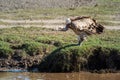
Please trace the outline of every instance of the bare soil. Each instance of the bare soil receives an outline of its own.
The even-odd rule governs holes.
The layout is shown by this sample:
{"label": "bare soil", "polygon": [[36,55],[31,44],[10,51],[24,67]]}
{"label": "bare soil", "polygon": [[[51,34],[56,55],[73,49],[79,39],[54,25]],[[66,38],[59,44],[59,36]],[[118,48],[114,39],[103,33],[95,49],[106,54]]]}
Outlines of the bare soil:
{"label": "bare soil", "polygon": [[[63,19],[59,19],[45,20],[12,20],[4,19],[0,19],[1,22],[6,23],[8,24],[2,24],[1,23],[0,28],[8,28],[21,26],[22,27],[38,27],[51,28],[57,30],[60,28],[64,27],[65,25],[65,20]],[[105,28],[108,29],[120,29],[120,26],[119,25],[115,26],[104,25]],[[108,22],[112,22],[118,24],[116,23],[120,23],[120,21],[106,21]]]}

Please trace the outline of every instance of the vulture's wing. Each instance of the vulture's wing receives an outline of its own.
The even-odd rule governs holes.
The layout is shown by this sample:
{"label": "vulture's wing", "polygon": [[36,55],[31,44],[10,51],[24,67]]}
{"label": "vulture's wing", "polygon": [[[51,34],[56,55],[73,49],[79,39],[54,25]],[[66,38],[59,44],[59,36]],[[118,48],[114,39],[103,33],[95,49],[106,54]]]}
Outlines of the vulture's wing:
{"label": "vulture's wing", "polygon": [[95,20],[88,17],[84,17],[86,18],[82,18],[75,20],[72,21],[72,22],[75,26],[75,27],[81,31],[83,31],[87,33],[88,34],[92,34],[96,32],[96,21]]}

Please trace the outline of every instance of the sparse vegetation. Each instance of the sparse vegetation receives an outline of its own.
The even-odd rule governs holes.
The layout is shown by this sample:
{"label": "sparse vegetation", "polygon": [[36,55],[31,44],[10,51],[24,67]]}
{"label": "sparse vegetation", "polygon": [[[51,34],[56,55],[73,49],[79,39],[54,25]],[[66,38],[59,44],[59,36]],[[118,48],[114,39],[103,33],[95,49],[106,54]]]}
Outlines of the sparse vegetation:
{"label": "sparse vegetation", "polygon": [[[33,5],[29,5],[26,9],[26,7],[24,5],[23,7],[17,6],[19,8],[14,8],[14,5],[9,11],[9,9],[7,10],[4,8],[3,9],[4,10],[0,12],[0,18],[3,19],[14,19],[21,20],[28,19],[26,20],[43,19],[53,19],[61,17],[61,16],[67,18],[65,17],[78,16],[91,16],[97,20],[99,20],[98,22],[102,23],[106,25],[119,25],[111,22],[106,22],[109,21],[119,21],[120,17],[120,5],[119,7],[120,3],[120,0],[69,0],[60,2],[61,4],[63,5],[67,5],[65,8],[65,6],[61,6],[57,5],[59,2],[58,0],[55,0],[55,1],[54,5],[52,2],[54,1],[50,1],[46,0],[42,2],[44,3],[43,4],[48,1],[48,6],[53,6],[51,7],[44,8],[40,7],[35,7],[37,8],[33,9],[30,7],[28,7],[30,6],[34,6]],[[33,4],[37,2],[38,4],[35,5],[39,5],[41,1],[41,0],[36,1],[32,0],[30,2],[26,0],[24,1],[25,0],[21,1],[23,0],[20,1],[24,4],[29,4],[33,1],[34,3]],[[72,7],[72,5],[75,5],[75,2],[74,1],[79,1],[77,2],[81,5],[75,6]],[[2,24],[6,25],[6,24],[10,25],[9,23],[1,22],[0,20],[0,24]],[[19,3],[19,0],[15,0],[17,1],[9,1],[13,4],[12,2],[16,2],[18,1]],[[6,6],[2,6],[1,8],[2,9],[2,7],[5,7]],[[55,7],[58,6],[60,7]],[[4,2],[3,0],[2,2]],[[63,3],[65,3],[63,4],[61,3]],[[68,4],[69,2],[69,6]],[[3,5],[2,3],[1,5]],[[9,8],[8,6],[7,8]],[[72,1],[74,2],[71,2]],[[29,3],[26,3],[27,2]]]}
{"label": "sparse vegetation", "polygon": [[22,47],[26,52],[28,54],[31,56],[33,56],[41,54],[41,55],[44,54],[45,54],[46,50],[47,46],[46,48],[47,45],[41,43],[35,42],[31,41],[33,42],[28,42],[30,41],[23,43]]}

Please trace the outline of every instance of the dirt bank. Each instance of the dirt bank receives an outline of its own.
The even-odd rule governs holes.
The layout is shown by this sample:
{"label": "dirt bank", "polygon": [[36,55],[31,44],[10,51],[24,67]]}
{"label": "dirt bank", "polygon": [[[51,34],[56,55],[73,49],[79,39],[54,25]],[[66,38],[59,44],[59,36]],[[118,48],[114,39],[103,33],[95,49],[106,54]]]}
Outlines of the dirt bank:
{"label": "dirt bank", "polygon": [[48,55],[42,55],[30,56],[26,57],[26,58],[14,55],[14,56],[7,58],[9,59],[4,58],[0,58],[0,71],[13,71],[11,72],[33,71],[48,72],[74,72],[87,71],[95,73],[102,73],[119,72],[120,70],[120,64],[119,66],[120,60],[120,51],[116,49],[101,47],[93,46],[95,47],[90,47],[87,51],[83,52],[81,52],[81,49],[74,44],[75,45],[72,45],[61,47],[57,49],[56,49]]}
{"label": "dirt bank", "polygon": [[[49,55],[41,62],[39,66],[39,70],[43,72],[72,72],[87,71],[100,73],[113,72],[119,72],[120,70],[120,64],[119,66],[120,60],[120,51],[113,48],[112,50],[112,48],[98,47],[92,47],[87,50],[88,51],[83,52],[82,51],[80,55],[80,50],[77,46],[76,48],[72,47],[72,48],[63,47],[61,48],[60,48],[54,51]],[[64,51],[67,50],[67,52]]]}
{"label": "dirt bank", "polygon": [[20,71],[21,70],[22,71],[26,71],[35,70],[33,69],[38,68],[39,64],[41,61],[43,56],[41,55],[33,56],[29,56],[25,58],[17,56],[13,55],[15,56],[12,56],[12,57],[8,59],[2,58],[0,58],[0,71],[9,71],[13,69],[14,72],[14,69],[18,69]]}

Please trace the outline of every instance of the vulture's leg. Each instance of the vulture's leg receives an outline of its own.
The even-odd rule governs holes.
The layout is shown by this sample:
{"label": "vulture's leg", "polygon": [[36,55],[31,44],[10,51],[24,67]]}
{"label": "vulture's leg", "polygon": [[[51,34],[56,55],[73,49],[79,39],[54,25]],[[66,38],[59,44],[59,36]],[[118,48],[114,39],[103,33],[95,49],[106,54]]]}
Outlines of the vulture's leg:
{"label": "vulture's leg", "polygon": [[87,36],[85,35],[79,35],[78,38],[78,45],[80,45],[81,46],[83,41],[85,41],[83,40],[87,41]]}
{"label": "vulture's leg", "polygon": [[80,47],[84,39],[79,35],[78,38],[78,45],[80,45]]}

